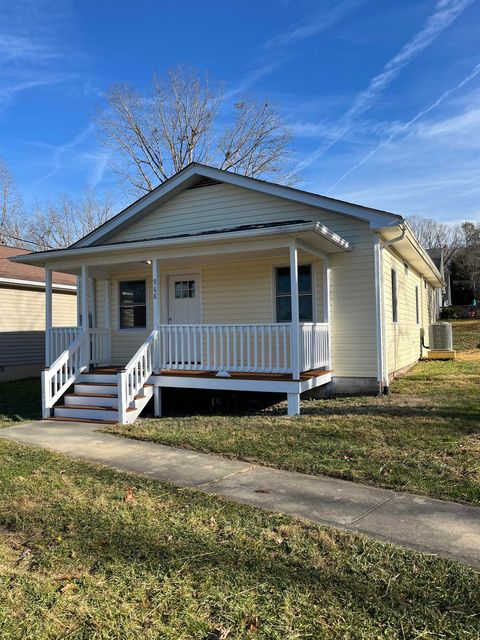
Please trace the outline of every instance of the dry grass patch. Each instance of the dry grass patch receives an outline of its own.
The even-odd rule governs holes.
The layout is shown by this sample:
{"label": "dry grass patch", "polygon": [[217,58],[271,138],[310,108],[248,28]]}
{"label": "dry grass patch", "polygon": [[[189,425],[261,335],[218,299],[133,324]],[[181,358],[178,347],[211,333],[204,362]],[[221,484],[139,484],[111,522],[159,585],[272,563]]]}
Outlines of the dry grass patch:
{"label": "dry grass patch", "polygon": [[237,640],[287,640],[353,638],[465,638],[478,638],[480,574],[461,564],[401,549],[356,535],[231,503],[215,497],[75,461],[45,451],[0,441],[0,454],[7,463],[0,466],[0,638],[7,640],[40,640],[70,638],[75,640],[122,639],[218,640],[222,637]]}
{"label": "dry grass patch", "polygon": [[283,403],[258,414],[244,415],[200,415],[136,421],[133,425],[113,426],[107,430],[118,435],[210,452],[284,469],[331,476],[468,503],[480,504],[480,467],[479,444],[480,422],[480,350],[474,348],[480,338],[480,321],[458,321],[453,323],[455,346],[464,346],[456,361],[423,361],[392,385],[393,393],[388,397],[354,397],[302,402],[302,415],[293,419],[286,417]]}

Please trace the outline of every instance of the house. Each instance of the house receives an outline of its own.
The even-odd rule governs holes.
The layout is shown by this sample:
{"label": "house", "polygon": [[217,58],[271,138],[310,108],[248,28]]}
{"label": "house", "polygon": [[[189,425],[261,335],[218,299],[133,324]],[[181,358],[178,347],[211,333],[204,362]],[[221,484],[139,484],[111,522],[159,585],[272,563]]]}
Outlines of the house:
{"label": "house", "polygon": [[[0,244],[0,382],[38,376],[45,365],[45,271],[42,267],[10,262],[9,257],[20,255],[27,255],[29,251]],[[52,318],[53,326],[70,326],[77,323],[76,285],[76,277],[69,274],[55,272],[52,276],[52,296],[55,312]]]}
{"label": "house", "polygon": [[[437,291],[442,285],[441,274],[401,216],[193,163],[67,249],[17,256],[14,262],[45,267],[47,274],[48,369],[43,372],[43,415],[64,418],[132,422],[153,395],[156,416],[161,414],[161,389],[168,388],[261,391],[284,393],[288,399],[288,415],[300,413],[300,393],[331,389],[337,393],[387,393],[391,378],[412,366],[422,354],[420,332],[437,318]],[[69,332],[52,327],[52,269],[80,277],[81,322]]]}

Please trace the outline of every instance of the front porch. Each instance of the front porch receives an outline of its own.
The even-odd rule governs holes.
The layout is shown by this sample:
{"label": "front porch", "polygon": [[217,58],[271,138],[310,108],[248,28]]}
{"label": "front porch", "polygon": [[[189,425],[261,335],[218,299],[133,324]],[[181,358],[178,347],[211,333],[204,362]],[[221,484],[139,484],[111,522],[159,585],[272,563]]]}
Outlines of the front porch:
{"label": "front porch", "polygon": [[[299,323],[297,331],[299,356],[298,375],[294,375],[295,338],[293,324],[280,324],[244,325],[162,325],[151,333],[130,361],[120,368],[111,365],[111,331],[104,329],[89,329],[85,334],[80,327],[50,328],[48,341],[53,364],[43,372],[43,416],[49,418],[53,409],[55,415],[60,417],[85,418],[90,414],[94,419],[126,423],[134,421],[153,394],[155,401],[155,415],[161,415],[161,388],[180,388],[277,393],[288,394],[288,415],[298,415],[300,394],[331,381],[328,323]],[[100,398],[108,398],[110,413],[106,415],[94,410]],[[65,405],[54,406],[73,383],[75,392],[69,394]]]}
{"label": "front porch", "polygon": [[[105,419],[123,423],[133,422],[153,395],[156,415],[161,415],[161,388],[181,388],[284,393],[288,396],[288,415],[300,413],[300,393],[330,382],[332,376],[330,317],[330,257],[324,250],[345,251],[309,228],[309,237],[302,239],[287,237],[209,246],[208,252],[193,248],[121,255],[102,247],[108,254],[97,258],[70,260],[63,266],[64,270],[78,275],[79,313],[77,327],[52,327],[51,273],[47,267],[46,342],[46,368],[43,373],[43,416],[99,419],[103,410]],[[93,370],[103,367],[103,374]],[[105,374],[105,367],[115,368]]]}

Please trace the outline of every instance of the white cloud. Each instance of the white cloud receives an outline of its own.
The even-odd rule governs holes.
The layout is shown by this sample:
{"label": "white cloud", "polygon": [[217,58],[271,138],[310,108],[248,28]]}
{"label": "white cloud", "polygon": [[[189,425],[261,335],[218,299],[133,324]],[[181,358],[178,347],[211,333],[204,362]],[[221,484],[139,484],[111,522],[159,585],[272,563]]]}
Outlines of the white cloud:
{"label": "white cloud", "polygon": [[466,143],[470,146],[472,145],[480,145],[480,137],[471,134],[474,132],[480,132],[480,108],[475,107],[459,115],[436,122],[430,122],[419,124],[416,130],[416,135],[429,139],[442,139],[449,138],[449,144],[462,145]]}
{"label": "white cloud", "polygon": [[[370,160],[379,150],[384,148],[391,143],[393,139],[400,135],[408,132],[419,120],[442,104],[448,98],[454,93],[462,88],[480,74],[480,62],[469,74],[453,87],[442,93],[442,95],[431,104],[417,113],[413,118],[404,124],[396,125],[389,137],[381,142],[368,153],[363,158],[357,162],[329,187],[327,193],[329,193],[334,189],[350,175],[356,170]],[[459,125],[465,129],[465,125],[470,127],[470,138],[472,133],[472,123],[477,125],[480,119],[468,115],[466,118],[464,113],[463,115],[455,119],[456,130],[458,134]],[[430,127],[430,137],[438,136],[438,128],[445,136],[445,123],[438,125],[435,133],[435,127]],[[450,119],[450,123],[446,125],[452,131],[452,119]]]}
{"label": "white cloud", "polygon": [[52,48],[48,43],[37,41],[33,38],[24,34],[3,32],[0,35],[0,60],[2,65],[27,61],[30,62],[38,62],[60,57],[60,52]]}
{"label": "white cloud", "polygon": [[438,0],[435,11],[428,18],[423,28],[412,37],[393,58],[389,60],[380,73],[373,77],[366,88],[357,94],[352,105],[341,119],[340,134],[331,142],[318,148],[299,164],[297,168],[300,171],[313,163],[340,141],[349,131],[358,117],[365,113],[377,100],[380,95],[400,74],[403,69],[426,49],[474,0]]}
{"label": "white cloud", "polygon": [[257,68],[252,71],[248,74],[237,84],[225,93],[225,99],[230,99],[238,95],[243,93],[252,86],[260,79],[272,73],[277,69],[285,62],[286,58],[285,56],[271,60],[259,61]]}
{"label": "white cloud", "polygon": [[293,29],[279,34],[267,41],[264,45],[265,50],[286,46],[297,43],[328,29],[332,26],[340,21],[357,8],[361,4],[366,0],[343,0],[343,2],[331,2],[313,17],[311,16],[295,26]]}
{"label": "white cloud", "polygon": [[18,94],[42,86],[56,84],[79,79],[79,74],[74,68],[80,58],[71,51],[66,37],[68,14],[68,0],[36,0],[32,2],[21,0],[10,2],[0,0],[0,106],[3,111],[13,104]]}
{"label": "white cloud", "polygon": [[103,183],[109,168],[110,153],[103,150],[97,141],[95,128],[92,123],[88,123],[85,127],[78,132],[72,139],[65,143],[57,145],[31,140],[22,140],[22,144],[38,149],[38,165],[47,171],[34,182],[33,187],[38,188],[42,185],[56,183],[53,179],[63,175],[78,176],[84,184],[93,189]]}
{"label": "white cloud", "polygon": [[260,79],[271,74],[292,58],[294,54],[278,53],[292,44],[296,44],[323,31],[327,30],[342,20],[367,0],[344,0],[338,3],[330,0],[327,6],[314,16],[303,21],[291,30],[277,35],[264,43],[263,48],[269,55],[263,55],[258,58],[255,68],[250,72],[237,84],[228,91],[225,97],[230,99],[252,87]]}

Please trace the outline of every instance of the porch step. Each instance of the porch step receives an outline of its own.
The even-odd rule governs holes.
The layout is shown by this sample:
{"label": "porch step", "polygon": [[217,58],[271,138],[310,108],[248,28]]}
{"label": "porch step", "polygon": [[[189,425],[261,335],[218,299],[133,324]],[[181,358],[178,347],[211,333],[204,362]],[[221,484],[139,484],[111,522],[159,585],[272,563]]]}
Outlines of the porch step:
{"label": "porch step", "polygon": [[103,373],[86,372],[81,374],[78,378],[78,382],[93,382],[97,383],[99,382],[107,384],[117,384],[118,380],[117,375],[112,373]]}
{"label": "porch step", "polygon": [[108,406],[115,405],[116,409],[118,406],[118,394],[104,394],[88,393],[76,392],[72,394],[66,394],[64,397],[64,401],[65,405],[104,406]]}
{"label": "porch step", "polygon": [[107,420],[111,421],[118,422],[118,407],[94,405],[80,405],[66,404],[64,405],[56,405],[54,408],[54,416],[62,418],[65,417],[81,420],[85,418],[98,422],[107,421]]}
{"label": "porch step", "polygon": [[118,386],[107,383],[99,383],[90,382],[86,383],[74,383],[74,394],[91,395],[100,395],[104,394],[113,395],[118,395]]}
{"label": "porch step", "polygon": [[[72,390],[64,395],[63,404],[59,404],[54,407],[54,419],[61,420],[67,420],[83,422],[117,423],[119,418],[118,407],[118,391],[116,370],[113,366],[99,369],[94,369],[80,375],[74,385]],[[133,423],[153,395],[153,384],[145,384],[135,397],[127,411],[127,421]]]}
{"label": "porch step", "polygon": [[50,421],[69,422],[95,423],[98,424],[98,423],[105,424],[115,424],[118,422],[115,420],[101,420],[101,421],[93,419],[85,418],[80,419],[71,417],[57,417],[53,416],[47,419]]}

